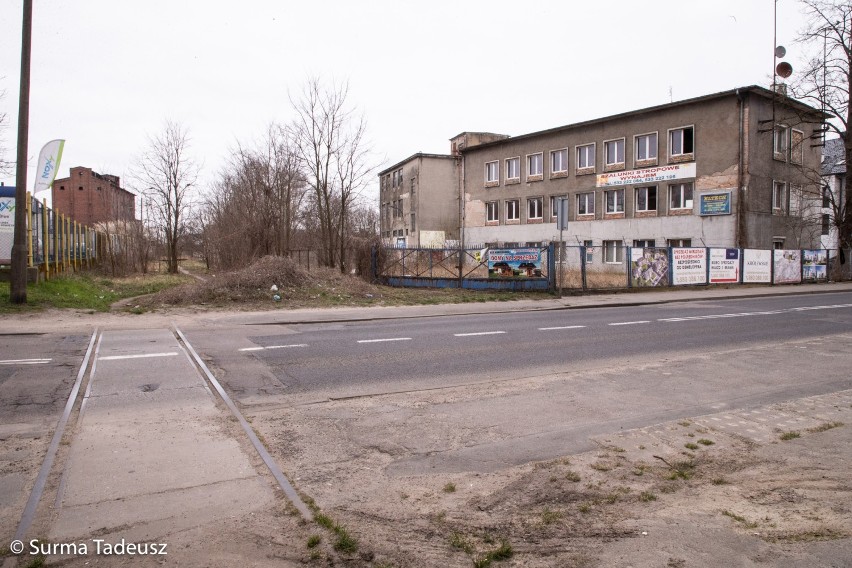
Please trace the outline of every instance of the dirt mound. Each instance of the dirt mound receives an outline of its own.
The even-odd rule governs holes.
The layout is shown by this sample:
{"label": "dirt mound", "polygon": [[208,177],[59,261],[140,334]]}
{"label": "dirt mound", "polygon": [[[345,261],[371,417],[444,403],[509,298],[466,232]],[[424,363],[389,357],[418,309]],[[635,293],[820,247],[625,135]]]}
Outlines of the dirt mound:
{"label": "dirt mound", "polygon": [[286,257],[266,256],[245,268],[236,271],[207,276],[205,281],[186,284],[151,295],[142,302],[147,305],[166,304],[174,305],[250,301],[272,298],[271,286],[275,285],[282,289],[292,289],[316,285],[314,276],[300,267],[291,259]]}

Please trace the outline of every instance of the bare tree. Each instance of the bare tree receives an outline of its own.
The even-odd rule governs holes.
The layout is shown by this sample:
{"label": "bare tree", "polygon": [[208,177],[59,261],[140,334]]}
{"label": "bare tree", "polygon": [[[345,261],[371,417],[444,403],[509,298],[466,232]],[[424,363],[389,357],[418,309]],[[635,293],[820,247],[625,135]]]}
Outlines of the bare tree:
{"label": "bare tree", "polygon": [[[800,34],[799,42],[812,50],[813,54],[803,70],[797,73],[797,78],[791,85],[791,94],[798,99],[824,110],[830,117],[827,128],[837,134],[844,142],[846,165],[852,160],[852,138],[849,134],[849,128],[852,117],[849,101],[852,90],[852,4],[846,1],[828,0],[801,0],[806,16],[806,26]],[[839,253],[842,263],[845,259],[842,249],[852,247],[852,198],[847,187],[840,190],[846,194],[829,194],[832,222],[837,229]]]}
{"label": "bare tree", "polygon": [[373,170],[368,164],[368,150],[365,138],[366,123],[363,117],[358,115],[347,105],[348,85],[333,84],[329,87],[323,86],[318,78],[312,78],[307,83],[299,99],[290,98],[297,115],[291,127],[294,137],[295,147],[304,169],[311,194],[312,213],[318,230],[321,250],[320,261],[327,266],[339,266],[342,271],[346,272],[345,252],[346,238],[350,230],[350,210],[354,201],[368,182]]}
{"label": "bare tree", "polygon": [[191,209],[190,190],[196,183],[200,168],[188,153],[190,141],[186,127],[167,120],[161,133],[154,137],[149,137],[147,147],[137,159],[134,174],[142,194],[148,198],[149,209],[152,223],[163,235],[166,247],[168,273],[177,273],[181,237],[185,235],[188,218]]}
{"label": "bare tree", "polygon": [[223,267],[241,266],[260,256],[270,254],[287,255],[301,220],[301,212],[306,185],[299,167],[299,161],[292,148],[288,131],[276,125],[270,125],[261,141],[252,149],[239,144],[206,199],[202,231],[208,251],[214,257],[217,265]]}

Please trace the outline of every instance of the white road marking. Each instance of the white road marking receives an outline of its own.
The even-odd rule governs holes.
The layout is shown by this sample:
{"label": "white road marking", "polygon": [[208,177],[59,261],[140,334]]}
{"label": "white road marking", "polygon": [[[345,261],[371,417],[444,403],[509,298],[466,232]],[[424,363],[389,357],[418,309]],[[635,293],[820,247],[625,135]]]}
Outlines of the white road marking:
{"label": "white road marking", "polygon": [[479,336],[489,335],[504,334],[507,332],[503,331],[490,331],[489,332],[485,332],[463,333],[459,333],[453,335],[456,337]]}
{"label": "white road marking", "polygon": [[358,340],[358,343],[375,343],[384,342],[407,341],[413,339],[409,337],[401,337],[399,338],[390,338],[378,339],[362,340]]}
{"label": "white road marking", "polygon": [[689,316],[659,319],[656,321],[663,322],[674,322],[689,321],[713,319],[765,315],[771,315],[804,311],[834,309],[852,307],[852,304],[838,304],[834,305],[811,306],[790,308],[785,309],[768,311],[748,312],[724,314],[717,314],[697,316]]}
{"label": "white road marking", "polygon": [[607,325],[612,326],[619,326],[628,325],[641,324],[652,323],[648,320],[642,320],[640,321],[620,322],[614,323],[610,323]]}
{"label": "white road marking", "polygon": [[100,361],[123,360],[127,359],[148,358],[162,357],[175,356],[179,354],[176,352],[165,352],[161,353],[140,354],[132,355],[113,356],[99,357],[98,360]]}
{"label": "white road marking", "polygon": [[265,346],[242,348],[237,351],[244,352],[279,349],[305,347],[308,347],[308,344],[290,344],[288,345],[281,345]]}
{"label": "white road marking", "polygon": [[569,326],[551,327],[537,328],[541,331],[554,330],[571,329],[575,329],[584,328],[587,326],[581,325],[572,325],[574,326]]}
{"label": "white road marking", "polygon": [[41,359],[29,359],[7,360],[0,360],[0,364],[4,365],[23,364],[21,365],[44,364],[49,362],[53,359],[47,358]]}

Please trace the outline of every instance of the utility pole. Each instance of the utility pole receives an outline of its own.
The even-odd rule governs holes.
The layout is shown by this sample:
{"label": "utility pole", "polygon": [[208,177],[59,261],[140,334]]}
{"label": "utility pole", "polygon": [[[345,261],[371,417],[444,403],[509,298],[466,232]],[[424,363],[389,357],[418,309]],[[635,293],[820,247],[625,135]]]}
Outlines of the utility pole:
{"label": "utility pole", "polygon": [[30,65],[32,18],[32,0],[24,0],[23,7],[22,42],[18,128],[16,172],[16,188],[13,247],[11,256],[10,293],[10,302],[17,304],[27,303],[27,280],[26,205],[28,126],[30,79]]}

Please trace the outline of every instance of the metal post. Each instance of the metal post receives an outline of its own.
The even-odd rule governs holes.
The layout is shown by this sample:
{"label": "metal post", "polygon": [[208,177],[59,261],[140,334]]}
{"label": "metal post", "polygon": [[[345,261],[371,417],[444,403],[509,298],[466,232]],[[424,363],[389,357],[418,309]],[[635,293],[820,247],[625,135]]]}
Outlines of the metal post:
{"label": "metal post", "polygon": [[33,215],[32,210],[32,196],[30,192],[27,192],[26,199],[27,240],[28,253],[27,266],[32,268],[34,265],[33,236],[32,219]]}
{"label": "metal post", "polygon": [[49,218],[46,203],[42,203],[42,228],[43,236],[42,240],[43,244],[43,259],[45,274],[45,280],[49,280],[50,272],[50,267],[49,252],[50,248],[49,235],[49,225],[48,227]]}

